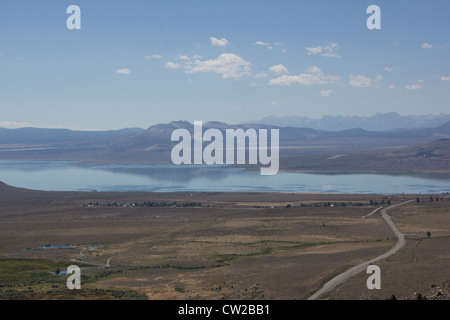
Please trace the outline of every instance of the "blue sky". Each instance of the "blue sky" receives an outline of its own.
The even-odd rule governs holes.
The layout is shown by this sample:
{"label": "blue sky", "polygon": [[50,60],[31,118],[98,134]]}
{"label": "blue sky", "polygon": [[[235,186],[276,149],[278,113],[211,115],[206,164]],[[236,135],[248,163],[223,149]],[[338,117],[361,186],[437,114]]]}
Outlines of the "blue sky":
{"label": "blue sky", "polygon": [[[17,0],[0,2],[0,126],[9,127],[29,126],[103,130],[130,127],[146,128],[152,124],[169,122],[173,120],[213,120],[235,123],[258,120],[268,115],[321,117],[325,115],[347,115],[370,116],[378,112],[397,112],[401,114],[434,114],[449,113],[450,108],[450,1],[369,1],[357,0],[275,1],[253,0],[229,1],[183,0],[146,1],[60,0],[32,1]],[[367,7],[374,4],[381,7],[381,30],[367,30]],[[66,26],[68,5],[78,5],[81,10],[81,30],[69,30]]]}

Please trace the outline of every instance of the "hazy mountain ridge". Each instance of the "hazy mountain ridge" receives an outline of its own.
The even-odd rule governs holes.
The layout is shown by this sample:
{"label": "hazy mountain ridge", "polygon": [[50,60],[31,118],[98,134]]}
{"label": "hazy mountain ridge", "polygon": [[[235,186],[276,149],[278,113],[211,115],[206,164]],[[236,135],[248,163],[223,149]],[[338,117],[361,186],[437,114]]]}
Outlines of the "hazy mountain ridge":
{"label": "hazy mountain ridge", "polygon": [[4,128],[0,128],[0,144],[25,143],[25,144],[34,143],[56,143],[60,142],[97,140],[109,137],[129,134],[133,134],[144,131],[144,129],[134,128],[128,128],[116,130],[104,131],[81,131],[66,129],[59,129],[41,128],[28,127],[24,128],[10,129]]}
{"label": "hazy mountain ridge", "polygon": [[[450,115],[402,116],[396,113],[389,113],[383,114],[379,113],[371,117],[360,117],[324,116],[321,120],[304,117],[267,117],[260,121],[233,125],[218,121],[203,122],[203,129],[215,128],[221,130],[241,128],[245,130],[250,128],[259,129],[281,129],[282,140],[289,140],[302,138],[327,137],[326,131],[333,136],[351,136],[355,135],[364,136],[401,136],[405,134],[410,134],[412,129],[415,133],[424,132],[438,128],[444,130],[450,128]],[[115,144],[131,135],[140,138],[151,138],[153,143],[167,143],[167,139],[175,129],[183,128],[192,131],[193,123],[186,121],[173,121],[166,124],[155,124],[146,129],[138,128],[126,128],[117,130],[101,131],[81,131],[65,129],[36,128],[32,127],[12,129],[0,128],[0,145],[15,144],[36,144],[76,142],[83,143],[89,141],[100,141],[107,144]],[[129,139],[125,139],[129,143]]]}
{"label": "hazy mountain ridge", "polygon": [[336,131],[349,130],[347,129],[359,128],[370,131],[387,131],[403,129],[415,129],[437,127],[449,121],[450,121],[450,114],[432,115],[411,115],[403,116],[394,112],[389,113],[378,113],[370,117],[346,116],[325,116],[320,119],[313,119],[308,117],[292,116],[282,116],[284,117],[272,116],[266,117],[261,120],[251,122],[251,123],[273,125],[281,127],[300,127],[309,128],[317,130]]}
{"label": "hazy mountain ridge", "polygon": [[[108,131],[73,131],[66,129],[50,129],[34,128],[8,129],[0,128],[0,145],[4,146],[19,144],[56,146],[62,150],[93,149],[99,150],[104,149],[109,149],[118,151],[128,149],[147,149],[158,145],[167,146],[172,145],[171,136],[175,129],[185,129],[193,134],[193,124],[187,121],[173,121],[169,123],[153,125],[146,129],[127,129]],[[381,146],[391,146],[399,143],[403,145],[411,145],[432,142],[441,139],[450,138],[450,121],[438,127],[432,128],[406,129],[391,131],[370,131],[359,128],[355,128],[338,131],[317,130],[309,128],[283,127],[261,124],[251,124],[233,125],[215,121],[203,123],[203,131],[212,128],[220,130],[225,135],[227,129],[241,129],[245,130],[252,128],[256,130],[263,129],[280,129],[280,145],[303,143],[316,143],[320,145],[324,143],[339,140],[351,139],[355,143],[370,146],[374,143]]]}
{"label": "hazy mountain ridge", "polygon": [[[231,125],[221,122],[208,122],[203,124],[203,132],[211,127],[222,131],[225,142],[227,129],[280,129],[280,169],[305,172],[332,173],[369,172],[386,173],[386,172],[406,174],[410,172],[443,175],[450,175],[450,121],[438,127],[432,128],[406,129],[391,131],[370,131],[358,128],[336,131],[315,130],[310,128],[280,127],[270,125],[254,124]],[[170,140],[174,130],[182,128],[193,134],[194,125],[186,121],[174,121],[170,123],[154,125],[145,130],[141,129],[121,130],[109,132],[73,132],[65,130],[36,129],[32,130],[2,129],[0,133],[9,130],[8,134],[3,136],[0,145],[0,160],[59,160],[116,163],[171,163],[171,150],[179,142]]]}

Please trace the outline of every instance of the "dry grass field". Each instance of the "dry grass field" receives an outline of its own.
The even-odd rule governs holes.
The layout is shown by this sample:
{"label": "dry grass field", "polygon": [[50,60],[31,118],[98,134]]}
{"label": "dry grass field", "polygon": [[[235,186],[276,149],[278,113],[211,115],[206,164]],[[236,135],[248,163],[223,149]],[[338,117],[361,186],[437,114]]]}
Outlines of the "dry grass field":
{"label": "dry grass field", "polygon": [[[0,299],[302,299],[306,299],[332,277],[352,266],[375,257],[389,250],[397,241],[378,213],[368,215],[388,201],[395,204],[417,196],[404,196],[274,193],[120,193],[46,192],[23,190],[0,184]],[[407,235],[407,247],[391,258],[378,264],[382,271],[382,290],[369,291],[366,287],[367,274],[359,274],[323,298],[336,299],[387,299],[394,294],[398,298],[411,298],[415,292],[423,292],[450,279],[449,263],[450,229],[449,198],[431,202],[428,196],[421,196],[423,201],[395,209],[391,213],[400,230]],[[82,274],[82,290],[68,290],[65,284],[67,276],[59,276],[51,272],[64,270],[71,264],[80,265]],[[426,240],[426,231],[431,231],[432,237]]]}
{"label": "dry grass field", "polygon": [[[450,204],[449,197],[430,202],[430,196],[420,196],[422,202],[394,209],[390,213],[401,232],[405,234],[407,241],[406,247],[397,254],[377,264],[381,267],[382,281],[381,290],[356,290],[368,275],[360,274],[342,285],[328,296],[332,299],[383,299],[394,295],[396,299],[416,299],[419,295],[428,299],[438,300],[443,299],[450,300]],[[427,232],[431,232],[431,237],[427,238]]]}

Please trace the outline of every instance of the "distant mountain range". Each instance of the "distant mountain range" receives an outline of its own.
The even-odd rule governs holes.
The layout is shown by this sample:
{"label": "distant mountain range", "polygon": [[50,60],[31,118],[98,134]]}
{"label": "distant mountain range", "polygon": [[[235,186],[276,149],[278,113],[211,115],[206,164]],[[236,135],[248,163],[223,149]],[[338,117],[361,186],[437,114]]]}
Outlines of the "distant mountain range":
{"label": "distant mountain range", "polygon": [[282,127],[286,127],[309,128],[317,130],[338,131],[358,128],[370,131],[388,131],[400,129],[413,129],[439,127],[450,120],[450,114],[432,115],[411,115],[403,116],[394,112],[389,113],[378,113],[370,117],[346,116],[325,116],[320,119],[313,119],[308,117],[294,116],[285,116],[281,117],[273,116],[266,117],[258,121],[253,121],[250,123],[272,125]]}
{"label": "distant mountain range", "polygon": [[[29,128],[11,129],[0,128],[0,158],[7,158],[18,156],[45,158],[62,158],[69,159],[72,155],[76,159],[85,156],[90,158],[110,160],[117,159],[126,159],[132,155],[138,158],[152,158],[157,151],[164,152],[170,151],[176,143],[171,141],[171,134],[176,129],[182,128],[192,132],[194,125],[186,121],[172,121],[172,123],[152,125],[147,129],[126,129],[110,131],[74,131],[62,129]],[[224,135],[226,129],[280,129],[280,146],[290,150],[305,151],[309,152],[327,149],[361,149],[400,146],[408,146],[432,142],[437,140],[450,138],[450,121],[437,127],[414,129],[404,129],[392,131],[370,131],[358,128],[336,131],[317,130],[309,128],[284,127],[262,124],[253,124],[231,125],[218,121],[203,123],[203,131],[212,128],[219,129]]]}
{"label": "distant mountain range", "polygon": [[115,136],[137,133],[145,131],[144,129],[136,128],[130,128],[117,130],[103,131],[77,131],[66,129],[60,129],[38,128],[29,127],[25,128],[20,128],[14,129],[0,128],[0,145],[5,144],[40,144],[64,142],[86,141],[102,139]]}
{"label": "distant mountain range", "polygon": [[[211,128],[218,129],[224,134],[226,129],[280,129],[280,169],[307,172],[376,172],[380,173],[393,172],[403,173],[412,172],[450,176],[450,120],[442,125],[435,127],[374,131],[357,128],[335,131],[321,130],[299,127],[285,127],[263,124],[250,123],[238,125],[231,125],[221,122],[208,122],[203,124],[203,131]],[[136,128],[108,131],[75,131],[60,129],[29,128],[13,129],[0,128],[0,159],[9,160],[61,160],[118,163],[171,163],[171,150],[178,142],[171,142],[171,135],[175,129],[183,128],[193,133],[193,124],[186,121],[174,121],[169,123],[154,125],[145,130]]]}
{"label": "distant mountain range", "polygon": [[[10,129],[0,128],[0,152],[10,148],[14,149],[18,146],[35,146],[40,147],[45,146],[60,150],[66,150],[94,149],[98,151],[103,149],[120,150],[149,150],[159,146],[168,147],[173,144],[171,140],[171,134],[176,129],[183,128],[193,133],[193,124],[187,121],[173,121],[169,123],[152,125],[147,129],[134,128],[106,131],[74,131],[66,129],[26,128]],[[317,146],[330,145],[334,146],[347,145],[350,141],[353,146],[362,146],[373,147],[420,144],[450,138],[450,121],[436,127],[401,129],[386,131],[371,131],[359,128],[354,128],[336,131],[324,130],[293,126],[285,127],[267,124],[248,123],[239,125],[231,125],[223,122],[211,121],[203,124],[203,131],[212,128],[220,130],[225,135],[225,129],[280,129],[280,146],[287,146],[300,145]]]}

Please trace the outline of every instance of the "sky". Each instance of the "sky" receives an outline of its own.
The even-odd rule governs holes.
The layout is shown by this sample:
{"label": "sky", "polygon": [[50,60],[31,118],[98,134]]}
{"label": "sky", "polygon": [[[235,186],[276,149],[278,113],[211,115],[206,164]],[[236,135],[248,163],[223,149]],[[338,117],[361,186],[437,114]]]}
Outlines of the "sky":
{"label": "sky", "polygon": [[[0,2],[0,126],[11,128],[27,126],[89,130],[108,130],[132,127],[146,128],[154,124],[176,120],[199,121],[221,121],[234,124],[257,120],[267,116],[305,116],[318,119],[325,115],[371,116],[379,112],[396,112],[404,115],[441,114],[450,112],[450,1],[422,0],[371,1],[357,0],[274,1],[260,0],[235,1],[177,0],[126,1],[82,0],[8,1]],[[371,15],[366,10],[371,5],[378,5],[381,11],[381,29],[369,30],[366,22]],[[68,29],[67,24],[73,13],[66,10],[73,4],[81,8],[80,29]]]}

